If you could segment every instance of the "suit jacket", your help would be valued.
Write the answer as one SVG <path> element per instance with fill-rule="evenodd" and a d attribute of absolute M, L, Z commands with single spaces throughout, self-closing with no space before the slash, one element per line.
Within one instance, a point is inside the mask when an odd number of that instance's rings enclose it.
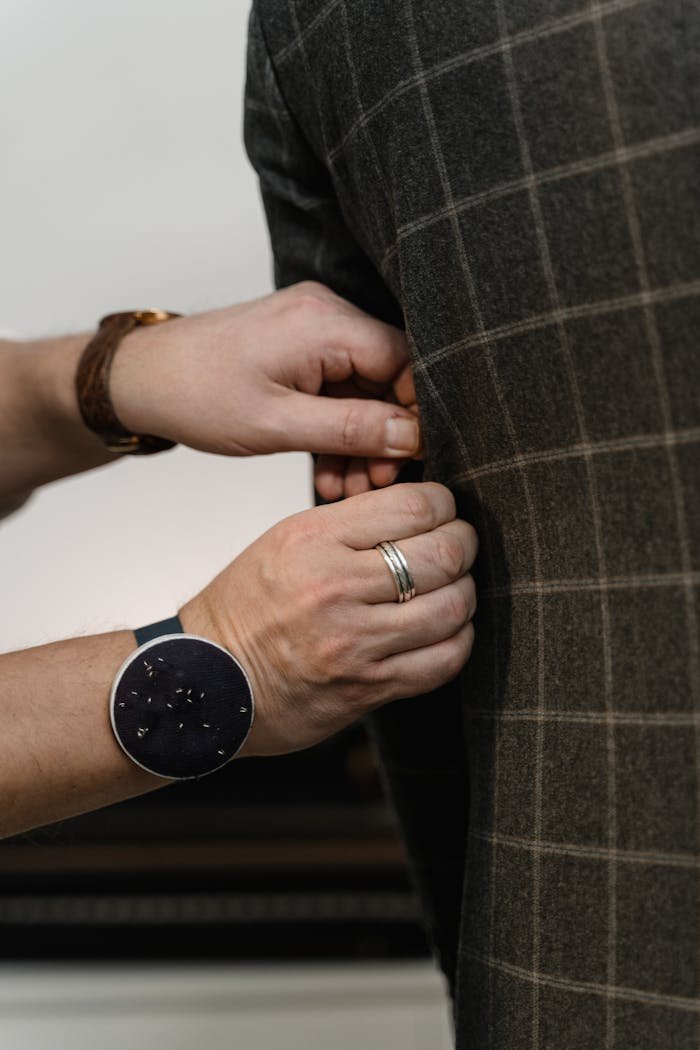
<path fill-rule="evenodd" d="M 700 6 L 669 0 L 257 0 L 251 17 L 246 115 L 246 144 L 261 181 L 279 285 L 318 279 L 372 313 L 407 327 L 431 476 L 454 489 L 460 514 L 480 531 L 478 642 L 460 679 L 429 697 L 393 704 L 375 716 L 374 728 L 436 949 L 454 993 L 457 1043 L 462 1048 L 697 1048 L 700 1025 L 700 939 L 698 825 L 700 718 L 697 590 L 700 583 L 698 341 L 700 326 Z"/>

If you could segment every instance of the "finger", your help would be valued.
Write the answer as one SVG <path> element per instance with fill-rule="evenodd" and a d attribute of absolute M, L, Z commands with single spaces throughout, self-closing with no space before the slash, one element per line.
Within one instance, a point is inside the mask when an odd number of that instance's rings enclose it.
<path fill-rule="evenodd" d="M 355 550 L 368 550 L 387 538 L 397 540 L 431 531 L 455 517 L 456 511 L 453 495 L 445 486 L 432 482 L 400 484 L 366 493 L 326 508 L 321 508 L 327 517 L 329 527 L 339 540 Z"/>
<path fill-rule="evenodd" d="M 367 460 L 367 467 L 370 480 L 374 487 L 381 488 L 391 484 L 395 481 L 401 469 L 404 465 L 405 461 L 401 460 L 373 459 Z"/>
<path fill-rule="evenodd" d="M 398 403 L 405 406 L 414 408 L 417 414 L 416 395 L 412 370 L 410 365 L 406 365 L 393 383 L 392 389 Z"/>
<path fill-rule="evenodd" d="M 322 499 L 332 502 L 342 497 L 353 495 L 376 488 L 386 487 L 395 481 L 405 461 L 364 459 L 360 461 L 348 461 L 345 457 L 324 455 L 318 457 L 314 466 L 314 487 Z M 353 485 L 350 491 L 346 491 L 345 480 L 349 462 L 363 462 L 365 484 L 357 486 Z"/>
<path fill-rule="evenodd" d="M 350 460 L 345 471 L 344 484 L 344 496 L 347 498 L 371 491 L 372 486 L 367 469 L 367 460 L 358 458 Z"/>
<path fill-rule="evenodd" d="M 393 381 L 409 361 L 407 342 L 404 332 L 355 308 L 351 314 L 339 313 L 336 320 L 328 325 L 325 335 L 331 345 L 347 352 L 349 370 L 343 374 L 338 374 L 338 363 L 334 361 L 330 365 L 331 370 L 325 376 L 326 380 L 331 382 L 347 378 L 353 372 L 364 379 L 379 383 L 387 383 Z"/>
<path fill-rule="evenodd" d="M 443 587 L 466 574 L 472 568 L 478 549 L 478 537 L 473 527 L 462 520 L 456 519 L 430 532 L 415 537 L 402 540 L 399 547 L 405 558 L 414 581 L 417 594 L 425 594 Z M 353 558 L 351 573 L 357 587 L 357 597 L 370 604 L 395 601 L 396 597 L 396 587 L 392 574 L 378 550 L 359 551 Z"/>
<path fill-rule="evenodd" d="M 336 456 L 320 455 L 314 466 L 314 483 L 316 490 L 323 500 L 334 501 L 341 498 L 344 493 L 344 483 L 347 461 L 344 457 Z"/>
<path fill-rule="evenodd" d="M 405 652 L 434 644 L 452 636 L 471 620 L 476 610 L 476 592 L 473 578 L 468 575 L 439 589 L 400 605 L 387 603 L 375 606 L 366 613 L 366 629 L 371 632 L 374 659 L 386 658 L 394 653 Z"/>
<path fill-rule="evenodd" d="M 470 622 L 452 637 L 430 646 L 390 656 L 379 662 L 375 668 L 375 678 L 380 685 L 381 698 L 375 707 L 391 700 L 411 697 L 430 692 L 455 678 L 471 655 L 474 639 L 474 625 Z"/>
<path fill-rule="evenodd" d="M 411 457 L 420 448 L 420 428 L 416 417 L 408 411 L 391 403 L 369 399 L 338 399 L 290 391 L 276 405 L 274 448 L 285 451 L 303 451 L 359 457 L 363 456 L 397 458 Z"/>

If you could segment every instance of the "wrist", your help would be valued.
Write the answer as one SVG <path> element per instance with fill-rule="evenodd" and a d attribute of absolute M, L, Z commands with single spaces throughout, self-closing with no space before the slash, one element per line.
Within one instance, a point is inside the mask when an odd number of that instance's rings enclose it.
<path fill-rule="evenodd" d="M 229 642 L 224 636 L 219 624 L 219 620 L 208 599 L 205 591 L 190 600 L 177 612 L 185 633 L 196 635 L 208 639 L 225 648 L 229 648 Z"/>
<path fill-rule="evenodd" d="M 116 350 L 110 370 L 109 385 L 109 395 L 116 417 L 125 429 L 134 434 L 161 433 L 161 427 L 154 417 L 153 392 L 157 391 L 155 402 L 167 399 L 167 395 L 157 377 L 152 374 L 153 358 L 157 356 L 161 333 L 161 325 L 135 327 L 122 338 Z"/>

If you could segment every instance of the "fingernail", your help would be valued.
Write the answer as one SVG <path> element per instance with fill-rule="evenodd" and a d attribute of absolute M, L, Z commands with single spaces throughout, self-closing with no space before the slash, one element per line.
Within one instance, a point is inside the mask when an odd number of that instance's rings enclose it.
<path fill-rule="evenodd" d="M 388 454 L 410 455 L 417 450 L 419 443 L 419 430 L 417 422 L 411 419 L 393 417 L 386 422 L 385 434 Z"/>

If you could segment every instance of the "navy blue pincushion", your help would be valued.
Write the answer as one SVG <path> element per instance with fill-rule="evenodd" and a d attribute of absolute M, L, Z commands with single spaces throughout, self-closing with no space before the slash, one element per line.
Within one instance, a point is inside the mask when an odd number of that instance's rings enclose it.
<path fill-rule="evenodd" d="M 252 690 L 244 671 L 232 655 L 214 643 L 185 634 L 149 642 L 130 657 L 116 678 L 111 700 L 111 718 L 115 734 L 121 746 L 131 759 L 148 771 L 167 778 L 180 779 L 198 777 L 214 771 L 234 757 L 246 739 L 252 723 L 254 710 Z"/>

